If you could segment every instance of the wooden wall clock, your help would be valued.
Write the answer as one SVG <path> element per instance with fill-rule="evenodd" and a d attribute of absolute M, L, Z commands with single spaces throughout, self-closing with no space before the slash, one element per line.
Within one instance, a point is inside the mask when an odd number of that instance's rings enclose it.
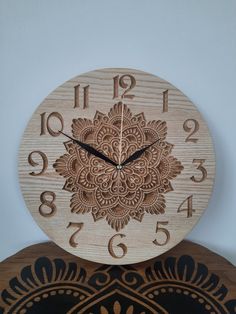
<path fill-rule="evenodd" d="M 21 187 L 27 206 L 37 223 L 55 243 L 74 255 L 93 261 L 110 264 L 126 264 L 144 261 L 159 255 L 170 249 L 182 240 L 198 221 L 208 203 L 212 190 L 215 171 L 215 161 L 213 145 L 207 126 L 198 110 L 185 95 L 169 83 L 153 75 L 133 69 L 112 68 L 93 71 L 71 79 L 53 91 L 39 106 L 30 120 L 23 136 L 19 153 L 19 175 Z"/>

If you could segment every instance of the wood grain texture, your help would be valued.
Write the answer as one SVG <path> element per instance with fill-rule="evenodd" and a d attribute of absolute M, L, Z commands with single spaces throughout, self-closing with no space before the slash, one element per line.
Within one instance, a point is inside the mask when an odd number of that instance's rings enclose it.
<path fill-rule="evenodd" d="M 49 314 L 82 313 L 105 314 L 109 313 L 118 314 L 124 313 L 129 314 L 146 313 L 181 314 L 185 313 L 198 314 L 236 314 L 236 268 L 223 258 L 201 246 L 187 241 L 184 241 L 168 252 L 154 259 L 129 266 L 114 266 L 104 265 L 83 260 L 64 251 L 53 243 L 44 243 L 31 246 L 0 263 L 0 313 L 35 314 Z"/>
<path fill-rule="evenodd" d="M 56 89 L 39 105 L 28 124 L 24 133 L 19 152 L 19 175 L 21 188 L 27 206 L 37 223 L 54 242 L 72 254 L 92 261 L 110 264 L 126 264 L 143 261 L 159 255 L 170 249 L 182 240 L 198 221 L 207 206 L 212 190 L 215 173 L 215 159 L 212 141 L 206 124 L 198 110 L 184 94 L 167 82 L 153 75 L 132 69 L 103 69 L 86 73 L 68 81 Z M 60 131 L 91 146 L 117 163 L 116 167 L 93 155 L 89 154 L 72 140 L 68 140 Z M 141 157 L 123 167 L 122 165 L 134 152 L 155 142 Z"/>

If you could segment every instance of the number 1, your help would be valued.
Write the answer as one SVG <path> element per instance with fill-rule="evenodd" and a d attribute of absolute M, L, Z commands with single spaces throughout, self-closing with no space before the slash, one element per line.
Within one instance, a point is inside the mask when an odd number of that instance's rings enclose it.
<path fill-rule="evenodd" d="M 168 90 L 165 90 L 163 93 L 163 112 L 168 112 Z"/>

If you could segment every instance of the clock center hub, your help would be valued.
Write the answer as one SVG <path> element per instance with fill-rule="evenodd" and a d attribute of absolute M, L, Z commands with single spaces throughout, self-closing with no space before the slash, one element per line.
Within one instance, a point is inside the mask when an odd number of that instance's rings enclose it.
<path fill-rule="evenodd" d="M 122 165 L 118 165 L 115 167 L 119 170 L 123 169 L 122 168 Z"/>

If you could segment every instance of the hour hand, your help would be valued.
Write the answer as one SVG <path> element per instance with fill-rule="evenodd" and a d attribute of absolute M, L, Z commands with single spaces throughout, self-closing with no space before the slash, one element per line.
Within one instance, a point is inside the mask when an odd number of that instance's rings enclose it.
<path fill-rule="evenodd" d="M 61 133 L 65 136 L 72 140 L 74 143 L 78 144 L 78 145 L 89 153 L 111 164 L 116 167 L 119 165 L 112 160 L 97 150 L 91 146 L 76 139 L 66 134 L 61 131 L 59 132 Z"/>
<path fill-rule="evenodd" d="M 135 152 L 122 163 L 121 166 L 123 166 L 130 162 L 131 162 L 137 159 L 148 149 L 153 145 L 159 141 L 161 140 L 159 139 L 154 142 L 139 150 Z"/>

